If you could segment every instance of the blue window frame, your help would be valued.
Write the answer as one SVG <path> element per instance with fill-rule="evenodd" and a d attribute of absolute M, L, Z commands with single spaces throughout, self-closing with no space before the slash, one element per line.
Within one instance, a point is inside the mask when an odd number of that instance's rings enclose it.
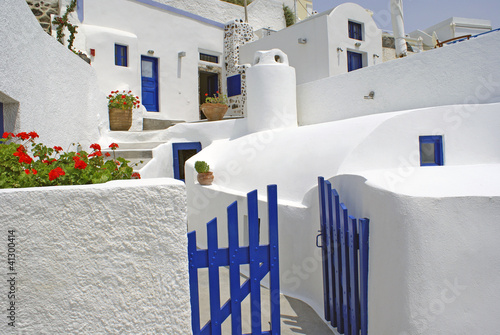
<path fill-rule="evenodd" d="M 115 65 L 127 67 L 128 65 L 128 47 L 123 45 L 115 44 Z"/>
<path fill-rule="evenodd" d="M 206 54 L 204 53 L 200 53 L 200 60 L 213 63 L 219 63 L 219 57 L 217 56 Z"/>
<path fill-rule="evenodd" d="M 185 172 L 184 167 L 187 160 L 197 153 L 202 149 L 200 142 L 185 142 L 181 143 L 173 143 L 173 158 L 174 178 L 180 180 L 185 181 Z"/>
<path fill-rule="evenodd" d="M 239 95 L 241 94 L 241 75 L 239 74 L 227 78 L 227 85 L 228 97 Z"/>
<path fill-rule="evenodd" d="M 363 40 L 362 28 L 362 24 L 351 21 L 348 21 L 349 38 L 359 40 Z"/>
<path fill-rule="evenodd" d="M 353 71 L 359 69 L 363 67 L 363 55 L 360 53 L 349 51 L 347 52 L 348 64 L 348 72 Z"/>
<path fill-rule="evenodd" d="M 443 139 L 441 135 L 437 136 L 419 136 L 420 150 L 420 166 L 441 166 L 444 164 L 443 153 Z"/>

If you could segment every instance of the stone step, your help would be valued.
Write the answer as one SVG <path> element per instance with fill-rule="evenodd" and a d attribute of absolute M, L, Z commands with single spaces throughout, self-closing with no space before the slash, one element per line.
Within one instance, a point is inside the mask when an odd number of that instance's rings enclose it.
<path fill-rule="evenodd" d="M 143 130 L 157 130 L 166 129 L 176 124 L 185 122 L 186 121 L 180 120 L 167 120 L 159 119 L 143 118 Z"/>

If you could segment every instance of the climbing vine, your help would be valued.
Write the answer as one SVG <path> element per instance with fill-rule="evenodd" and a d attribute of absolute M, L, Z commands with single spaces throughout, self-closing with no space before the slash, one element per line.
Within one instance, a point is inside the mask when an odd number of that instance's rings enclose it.
<path fill-rule="evenodd" d="M 76 33 L 77 33 L 76 28 L 79 26 L 74 25 L 69 22 L 68 15 L 73 12 L 74 12 L 77 4 L 77 0 L 72 0 L 70 4 L 67 6 L 66 11 L 62 17 L 55 17 L 52 23 L 57 25 L 56 31 L 57 35 L 56 37 L 59 42 L 64 45 L 63 38 L 64 40 L 64 28 L 66 27 L 70 34 L 68 40 L 68 49 L 72 50 L 75 37 Z"/>

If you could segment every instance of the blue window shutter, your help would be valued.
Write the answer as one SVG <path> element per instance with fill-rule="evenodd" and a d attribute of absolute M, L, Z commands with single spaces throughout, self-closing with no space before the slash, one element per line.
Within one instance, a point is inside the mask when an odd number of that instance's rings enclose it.
<path fill-rule="evenodd" d="M 444 165 L 443 139 L 441 135 L 437 136 L 419 136 L 420 156 L 420 166 L 440 166 Z"/>
<path fill-rule="evenodd" d="M 77 7 L 76 9 L 79 21 L 82 22 L 83 22 L 84 18 L 84 0 L 77 0 Z"/>
<path fill-rule="evenodd" d="M 128 47 L 123 45 L 115 44 L 115 65 L 127 67 L 128 65 L 128 61 L 127 57 L 128 51 Z"/>
<path fill-rule="evenodd" d="M 239 95 L 241 94 L 241 75 L 239 74 L 227 78 L 227 83 L 228 97 Z"/>
<path fill-rule="evenodd" d="M 353 71 L 363 67 L 362 60 L 362 54 L 354 52 L 349 51 L 347 52 L 348 64 L 348 72 Z"/>

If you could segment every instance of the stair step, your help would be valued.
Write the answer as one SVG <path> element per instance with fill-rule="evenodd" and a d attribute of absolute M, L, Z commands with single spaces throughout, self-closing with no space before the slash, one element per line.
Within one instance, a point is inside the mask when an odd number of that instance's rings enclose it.
<path fill-rule="evenodd" d="M 186 121 L 178 120 L 167 120 L 157 119 L 143 118 L 143 130 L 157 130 L 166 129 L 176 124 L 181 123 Z"/>

